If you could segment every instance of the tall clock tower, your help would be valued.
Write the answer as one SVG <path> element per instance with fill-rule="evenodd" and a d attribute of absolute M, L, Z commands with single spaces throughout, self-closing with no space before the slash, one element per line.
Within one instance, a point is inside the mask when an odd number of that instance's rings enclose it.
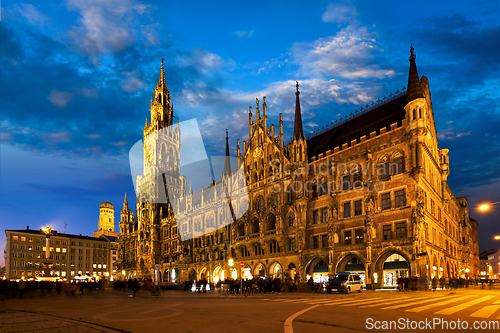
<path fill-rule="evenodd" d="M 165 83 L 164 67 L 162 58 L 160 77 L 154 92 L 154 99 L 151 99 L 150 116 L 150 123 L 147 118 L 143 131 L 144 156 L 143 175 L 138 177 L 137 184 L 138 204 L 137 202 L 139 268 L 144 272 L 150 272 L 155 263 L 159 263 L 161 238 L 161 228 L 167 217 L 172 215 L 167 191 L 180 197 L 186 190 L 186 178 L 180 175 L 180 131 L 178 121 L 174 126 L 173 119 L 173 109 L 168 88 Z"/>

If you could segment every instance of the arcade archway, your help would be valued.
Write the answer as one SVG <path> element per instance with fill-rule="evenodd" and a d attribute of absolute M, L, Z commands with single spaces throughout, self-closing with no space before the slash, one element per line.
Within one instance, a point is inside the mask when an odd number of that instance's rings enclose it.
<path fill-rule="evenodd" d="M 269 274 L 275 277 L 280 277 L 278 278 L 283 279 L 283 270 L 282 266 L 279 262 L 275 262 L 271 264 L 269 270 Z"/>
<path fill-rule="evenodd" d="M 327 262 L 323 258 L 319 257 L 315 257 L 309 261 L 306 267 L 306 281 L 308 281 L 311 277 L 315 283 L 327 282 L 329 278 L 329 270 Z"/>
<path fill-rule="evenodd" d="M 265 266 L 261 263 L 258 263 L 255 267 L 253 271 L 254 271 L 253 275 L 258 277 L 262 277 L 266 275 L 266 270 Z"/>
<path fill-rule="evenodd" d="M 364 285 L 367 283 L 365 278 L 366 268 L 364 263 L 358 255 L 354 254 L 348 254 L 339 261 L 336 268 L 336 272 L 350 272 L 358 274 L 361 278 Z"/>
<path fill-rule="evenodd" d="M 399 277 L 410 277 L 410 262 L 404 253 L 396 250 L 388 250 L 380 256 L 376 263 L 375 271 L 374 276 L 374 283 L 380 287 L 389 288 L 393 287 L 397 287 L 397 281 Z"/>

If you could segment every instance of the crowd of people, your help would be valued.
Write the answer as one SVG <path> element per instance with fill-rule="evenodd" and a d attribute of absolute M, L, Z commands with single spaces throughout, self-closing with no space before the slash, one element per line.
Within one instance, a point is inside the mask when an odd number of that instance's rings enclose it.
<path fill-rule="evenodd" d="M 87 294 L 91 294 L 93 290 L 101 290 L 104 288 L 102 280 L 92 281 L 83 280 L 78 282 L 74 280 L 71 282 L 59 280 L 55 282 L 49 281 L 34 281 L 32 280 L 28 281 L 22 280 L 18 281 L 0 280 L 0 298 L 11 298 L 18 297 L 23 298 L 27 294 L 31 295 L 36 294 L 42 295 L 63 294 L 70 296 Z"/>
<path fill-rule="evenodd" d="M 254 277 L 251 279 L 242 279 L 244 280 L 228 278 L 218 281 L 215 285 L 208 282 L 205 278 L 198 280 L 186 280 L 184 283 L 184 291 L 206 292 L 207 289 L 214 289 L 220 292 L 240 294 L 242 286 L 244 291 L 255 293 L 280 293 L 285 288 L 287 288 L 289 292 L 297 291 L 298 278 L 294 279 L 287 277 L 283 283 L 282 279 L 278 276 L 262 276 L 260 277 Z"/>
<path fill-rule="evenodd" d="M 402 292 L 406 291 L 427 290 L 432 290 L 434 291 L 439 288 L 442 289 L 452 289 L 468 287 L 471 283 L 477 285 L 474 279 L 454 278 L 443 277 L 439 278 L 435 276 L 429 280 L 426 278 L 421 278 L 414 276 L 410 277 L 406 276 L 400 276 L 397 281 L 398 286 L 398 290 Z"/>

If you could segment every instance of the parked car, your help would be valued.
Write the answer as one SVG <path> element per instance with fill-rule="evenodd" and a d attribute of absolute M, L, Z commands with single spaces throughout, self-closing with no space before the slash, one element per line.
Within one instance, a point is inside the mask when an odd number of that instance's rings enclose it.
<path fill-rule="evenodd" d="M 362 292 L 363 284 L 361 277 L 357 274 L 346 272 L 339 272 L 331 279 L 329 281 L 326 287 L 328 293 L 333 292 L 344 292 L 348 294 L 354 291 Z"/>

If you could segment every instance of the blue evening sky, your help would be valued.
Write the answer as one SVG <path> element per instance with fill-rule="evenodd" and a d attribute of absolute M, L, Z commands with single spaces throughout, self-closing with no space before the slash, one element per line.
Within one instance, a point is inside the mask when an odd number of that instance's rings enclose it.
<path fill-rule="evenodd" d="M 279 112 L 284 114 L 286 142 L 290 139 L 293 128 L 295 79 L 299 81 L 305 131 L 309 132 L 403 87 L 407 82 L 410 42 L 414 45 L 419 73 L 429 78 L 440 148 L 450 148 L 451 172 L 449 184 L 456 196 L 468 196 L 471 214 L 479 221 L 480 249 L 499 246 L 491 237 L 500 233 L 500 204 L 484 215 L 475 210 L 478 203 L 500 201 L 500 145 L 498 141 L 500 122 L 499 94 L 500 76 L 500 3 L 496 1 L 340 1 L 251 1 L 151 1 L 117 0 L 17 1 L 1 1 L 1 79 L 0 92 L 1 120 L 0 229 L 37 228 L 50 224 L 55 230 L 71 233 L 91 235 L 97 227 L 100 202 L 107 200 L 114 204 L 117 227 L 124 194 L 128 191 L 130 207 L 134 210 L 134 191 L 127 152 L 140 139 L 152 94 L 159 75 L 160 62 L 164 57 L 166 80 L 179 121 L 197 119 L 209 156 L 223 155 L 225 128 L 229 128 L 231 151 L 235 156 L 236 139 L 248 139 L 248 106 L 255 106 L 255 98 L 267 97 L 269 121 L 277 126 Z M 5 237 L 1 235 L 0 248 L 5 248 Z"/>

